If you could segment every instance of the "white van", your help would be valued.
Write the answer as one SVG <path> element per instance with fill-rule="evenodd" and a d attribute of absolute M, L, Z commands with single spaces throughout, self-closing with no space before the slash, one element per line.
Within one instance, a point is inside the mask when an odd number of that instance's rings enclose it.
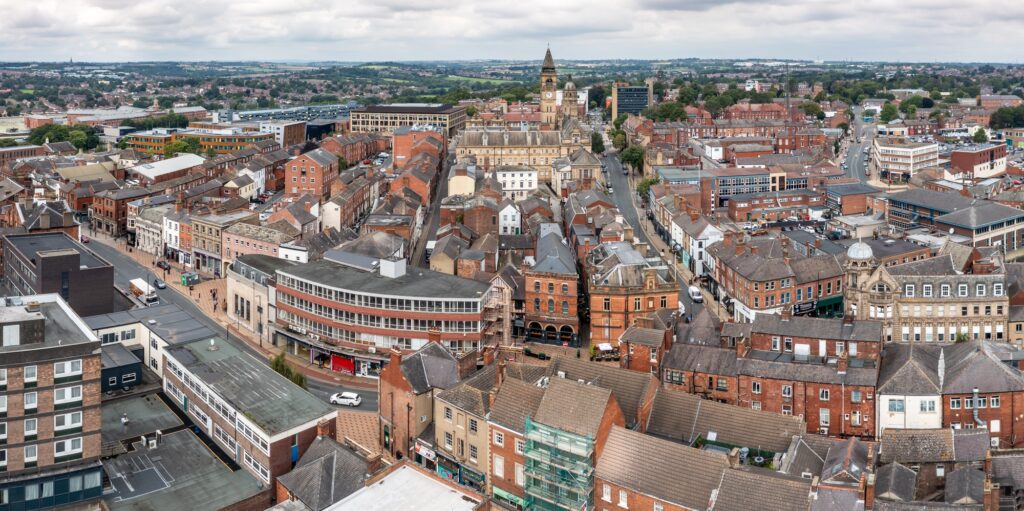
<path fill-rule="evenodd" d="M 703 298 L 702 293 L 697 286 L 689 286 L 688 290 L 688 294 L 691 300 L 696 303 L 703 303 Z"/>

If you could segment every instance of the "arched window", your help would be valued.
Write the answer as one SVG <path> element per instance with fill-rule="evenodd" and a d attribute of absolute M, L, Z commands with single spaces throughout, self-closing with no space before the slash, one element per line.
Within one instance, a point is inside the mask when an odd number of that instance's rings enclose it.
<path fill-rule="evenodd" d="M 567 301 L 562 301 L 562 314 L 564 315 L 568 315 L 569 313 L 569 305 Z"/>
<path fill-rule="evenodd" d="M 535 311 L 539 312 L 540 310 L 540 300 L 539 298 L 535 298 L 534 301 L 534 307 Z"/>
<path fill-rule="evenodd" d="M 540 292 L 541 286 L 540 282 L 539 281 L 535 281 L 534 284 L 534 291 L 536 292 Z"/>
<path fill-rule="evenodd" d="M 549 294 L 553 294 L 554 292 L 555 286 L 554 288 L 554 283 L 550 282 L 549 282 L 547 288 L 548 286 L 548 292 Z"/>
<path fill-rule="evenodd" d="M 562 289 L 562 294 L 565 295 L 569 294 L 569 286 L 567 283 L 563 283 L 561 287 Z"/>
<path fill-rule="evenodd" d="M 549 298 L 547 306 L 549 314 L 550 313 L 554 313 L 554 300 L 550 299 Z"/>

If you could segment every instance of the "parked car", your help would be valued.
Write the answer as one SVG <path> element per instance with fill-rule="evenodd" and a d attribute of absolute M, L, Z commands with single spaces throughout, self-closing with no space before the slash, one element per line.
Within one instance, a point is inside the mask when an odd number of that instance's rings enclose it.
<path fill-rule="evenodd" d="M 688 290 L 688 294 L 691 300 L 696 303 L 703 303 L 703 298 L 702 293 L 697 286 L 689 286 Z"/>
<path fill-rule="evenodd" d="M 153 285 L 158 289 L 166 289 L 167 285 L 164 281 L 158 278 L 153 280 Z"/>
<path fill-rule="evenodd" d="M 159 260 L 161 261 L 157 261 L 156 266 L 161 269 L 170 271 L 171 267 L 170 265 L 167 261 L 163 260 Z"/>
<path fill-rule="evenodd" d="M 357 393 L 351 392 L 342 392 L 331 395 L 330 400 L 331 404 L 343 405 L 353 407 L 358 407 L 361 403 L 361 398 Z"/>

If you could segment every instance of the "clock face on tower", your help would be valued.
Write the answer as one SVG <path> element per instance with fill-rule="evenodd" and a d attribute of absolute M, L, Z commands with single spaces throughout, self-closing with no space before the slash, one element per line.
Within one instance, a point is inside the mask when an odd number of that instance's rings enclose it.
<path fill-rule="evenodd" d="M 550 91 L 549 91 L 545 93 L 545 97 L 549 99 L 553 96 L 553 93 Z"/>

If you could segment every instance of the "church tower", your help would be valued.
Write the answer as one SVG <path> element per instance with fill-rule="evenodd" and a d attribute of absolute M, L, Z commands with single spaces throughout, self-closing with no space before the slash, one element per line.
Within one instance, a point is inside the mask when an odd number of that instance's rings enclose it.
<path fill-rule="evenodd" d="M 557 127 L 557 120 L 559 116 L 556 105 L 557 79 L 557 73 L 550 50 L 548 47 L 545 56 L 540 73 L 541 113 L 541 123 L 548 128 L 552 129 Z"/>

